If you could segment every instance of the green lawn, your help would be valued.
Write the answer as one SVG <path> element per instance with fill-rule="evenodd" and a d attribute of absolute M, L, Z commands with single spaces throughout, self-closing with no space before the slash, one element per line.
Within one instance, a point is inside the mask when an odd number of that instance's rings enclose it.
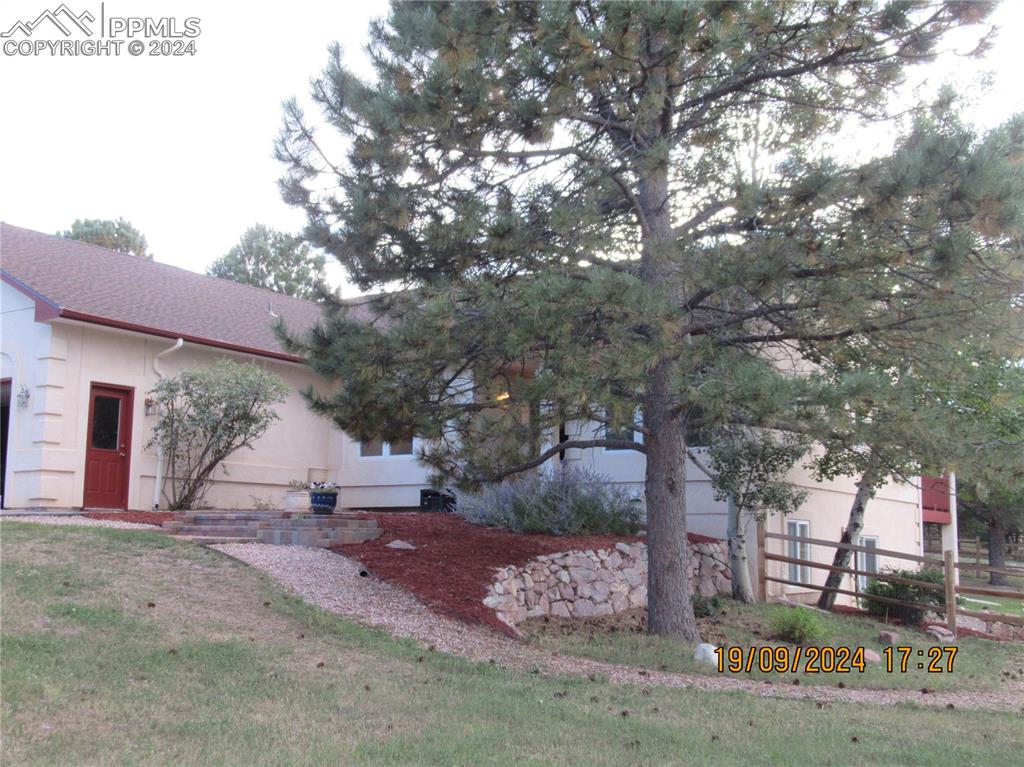
<path fill-rule="evenodd" d="M 1024 601 L 1019 599 L 999 596 L 965 594 L 961 596 L 962 603 L 961 608 L 978 611 L 988 610 L 992 612 L 1008 614 L 1024 617 Z M 970 570 L 961 570 L 960 584 L 970 586 L 978 586 L 984 588 L 993 588 L 989 583 L 987 577 L 977 578 Z M 1009 576 L 1008 581 L 1008 588 L 1024 591 L 1024 577 Z"/>
<path fill-rule="evenodd" d="M 746 694 L 613 686 L 601 680 L 543 678 L 432 653 L 310 607 L 283 593 L 265 577 L 212 551 L 146 533 L 6 523 L 0 525 L 2 577 L 2 760 L 4 765 L 206 764 L 229 765 L 445 765 L 894 764 L 1018 764 L 1024 732 L 1019 715 L 838 704 L 819 708 L 814 702 L 764 699 Z"/>
<path fill-rule="evenodd" d="M 918 661 L 927 665 L 927 650 L 937 644 L 929 635 L 903 627 L 888 626 L 859 616 L 818 613 L 826 630 L 825 637 L 813 645 L 822 646 L 866 647 L 881 653 L 884 647 L 878 639 L 880 629 L 897 630 L 901 644 L 914 648 L 907 673 L 888 673 L 884 664 L 866 663 L 864 673 L 739 673 L 732 676 L 771 680 L 777 683 L 791 683 L 797 676 L 801 684 L 843 684 L 850 688 L 888 688 L 952 690 L 994 690 L 1010 685 L 1024 689 L 1024 648 L 1020 644 L 1002 643 L 976 638 L 961 638 L 951 673 L 932 673 L 917 668 Z M 601 621 L 545 623 L 530 621 L 522 627 L 532 641 L 547 650 L 658 670 L 718 675 L 717 669 L 696 663 L 690 653 L 682 653 L 675 642 L 651 636 L 622 625 L 612 634 Z M 771 637 L 770 618 L 775 613 L 803 609 L 778 605 L 746 605 L 723 598 L 720 612 L 712 619 L 701 620 L 704 639 L 721 647 L 781 646 L 794 647 Z M 926 655 L 922 658 L 917 657 L 918 649 Z"/>

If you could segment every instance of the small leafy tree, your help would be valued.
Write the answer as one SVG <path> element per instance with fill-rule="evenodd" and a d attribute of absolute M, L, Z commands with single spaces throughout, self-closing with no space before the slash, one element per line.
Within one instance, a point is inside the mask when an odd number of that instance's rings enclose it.
<path fill-rule="evenodd" d="M 159 445 L 166 460 L 170 491 L 164 494 L 172 510 L 193 508 L 202 500 L 215 470 L 231 454 L 243 447 L 250 447 L 278 417 L 273 406 L 285 400 L 288 388 L 280 377 L 253 364 L 239 364 L 221 359 L 211 366 L 186 370 L 176 376 L 162 379 L 151 391 L 161 415 L 148 446 Z"/>
<path fill-rule="evenodd" d="M 797 510 L 806 498 L 806 493 L 785 480 L 785 476 L 809 448 L 808 441 L 800 435 L 780 434 L 738 426 L 716 429 L 709 452 L 709 467 L 700 466 L 710 475 L 716 500 L 728 502 L 728 543 L 733 597 L 748 604 L 755 601 L 749 572 L 746 531 L 751 520 L 765 518 L 774 513 L 785 515 Z"/>
<path fill-rule="evenodd" d="M 242 283 L 309 300 L 315 300 L 318 296 L 318 285 L 325 281 L 325 257 L 312 252 L 308 244 L 304 243 L 301 238 L 277 231 L 260 223 L 249 228 L 241 237 L 238 243 L 223 256 L 215 261 L 208 270 L 209 275 Z"/>
<path fill-rule="evenodd" d="M 152 255 L 147 250 L 148 246 L 145 236 L 129 222 L 122 218 L 116 220 L 92 219 L 76 219 L 70 229 L 57 233 L 62 237 L 90 243 L 122 253 L 151 259 Z"/>

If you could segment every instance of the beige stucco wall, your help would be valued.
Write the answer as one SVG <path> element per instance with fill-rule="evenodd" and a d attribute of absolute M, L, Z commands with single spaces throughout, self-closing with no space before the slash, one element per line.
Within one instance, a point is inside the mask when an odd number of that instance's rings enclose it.
<path fill-rule="evenodd" d="M 4 283 L 2 299 L 3 377 L 11 377 L 13 393 L 24 383 L 32 390 L 29 408 L 12 407 L 6 506 L 81 507 L 83 502 L 85 449 L 91 383 L 111 384 L 133 389 L 133 432 L 130 449 L 129 508 L 151 509 L 156 471 L 156 450 L 146 447 L 157 417 L 144 415 L 146 394 L 159 380 L 153 368 L 154 356 L 174 345 L 174 340 L 64 320 L 43 323 L 35 322 L 33 301 Z M 321 389 L 325 384 L 302 365 L 187 343 L 161 360 L 160 366 L 166 376 L 187 368 L 210 364 L 220 357 L 255 362 L 280 375 L 290 387 L 287 401 L 276 408 L 280 418 L 253 447 L 235 452 L 218 472 L 205 501 L 215 508 L 251 508 L 260 502 L 282 507 L 289 480 L 307 481 L 310 469 L 326 470 L 328 478 L 345 485 L 339 506 L 417 506 L 420 488 L 426 487 L 425 471 L 412 457 L 360 458 L 357 444 L 307 408 L 300 392 L 311 384 Z"/>
<path fill-rule="evenodd" d="M 54 505 L 70 482 L 64 469 L 63 456 L 48 449 L 53 442 L 54 430 L 52 411 L 61 407 L 59 385 L 65 375 L 61 360 L 51 356 L 52 337 L 50 325 L 35 322 L 35 305 L 33 301 L 6 283 L 0 283 L 0 378 L 10 378 L 12 382 L 8 449 L 5 484 L 5 506 L 20 505 Z M 17 405 L 17 395 L 24 386 L 30 397 L 25 407 Z"/>

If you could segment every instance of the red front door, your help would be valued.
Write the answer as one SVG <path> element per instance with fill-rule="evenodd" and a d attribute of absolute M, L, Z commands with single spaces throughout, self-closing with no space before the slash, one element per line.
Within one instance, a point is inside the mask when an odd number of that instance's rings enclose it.
<path fill-rule="evenodd" d="M 88 508 L 127 509 L 131 429 L 132 390 L 115 387 L 93 384 L 91 389 L 87 438 L 84 494 L 83 505 Z"/>

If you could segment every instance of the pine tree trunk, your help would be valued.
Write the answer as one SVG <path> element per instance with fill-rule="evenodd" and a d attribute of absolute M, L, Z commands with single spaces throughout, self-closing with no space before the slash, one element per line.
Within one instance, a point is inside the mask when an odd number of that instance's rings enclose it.
<path fill-rule="evenodd" d="M 643 418 L 648 431 L 645 437 L 646 461 L 645 487 L 647 516 L 648 572 L 648 631 L 653 634 L 676 637 L 687 641 L 700 641 L 690 594 L 690 569 L 691 555 L 686 534 L 686 459 L 685 424 L 676 394 L 678 363 L 670 358 L 659 361 L 650 374 L 643 400 Z M 670 296 L 678 298 L 681 291 L 678 264 L 672 260 L 675 249 L 670 211 L 667 169 L 663 166 L 642 172 L 638 196 L 648 227 L 641 248 L 641 279 L 655 292 L 669 291 Z"/>
<path fill-rule="evenodd" d="M 877 479 L 878 461 L 872 451 L 866 470 L 857 484 L 857 490 L 851 508 L 847 524 L 839 543 L 849 544 L 858 538 L 863 527 L 864 515 L 867 503 L 873 495 Z M 840 587 L 844 574 L 837 571 L 830 571 L 817 603 L 818 608 L 828 610 L 833 608 L 837 595 L 835 590 Z M 848 568 L 852 557 L 852 551 L 845 548 L 837 548 L 832 563 L 833 567 Z"/>
<path fill-rule="evenodd" d="M 988 562 L 991 567 L 1005 568 L 1006 560 L 1006 532 L 1004 526 L 999 519 L 991 518 L 988 525 Z M 1007 577 L 1004 573 L 990 572 L 990 585 L 1003 586 L 1009 585 Z"/>
<path fill-rule="evenodd" d="M 748 604 L 754 603 L 755 598 L 750 577 L 745 520 L 741 519 L 731 493 L 727 500 L 727 531 L 729 558 L 729 563 L 733 598 Z"/>
<path fill-rule="evenodd" d="M 645 487 L 646 493 L 648 561 L 648 631 L 653 634 L 676 637 L 688 641 L 700 641 L 690 597 L 690 552 L 686 535 L 685 493 L 686 489 L 685 450 L 685 430 L 679 416 L 672 413 L 672 399 L 670 395 L 671 365 L 663 363 L 655 369 L 645 401 L 644 419 L 648 429 Z"/>

